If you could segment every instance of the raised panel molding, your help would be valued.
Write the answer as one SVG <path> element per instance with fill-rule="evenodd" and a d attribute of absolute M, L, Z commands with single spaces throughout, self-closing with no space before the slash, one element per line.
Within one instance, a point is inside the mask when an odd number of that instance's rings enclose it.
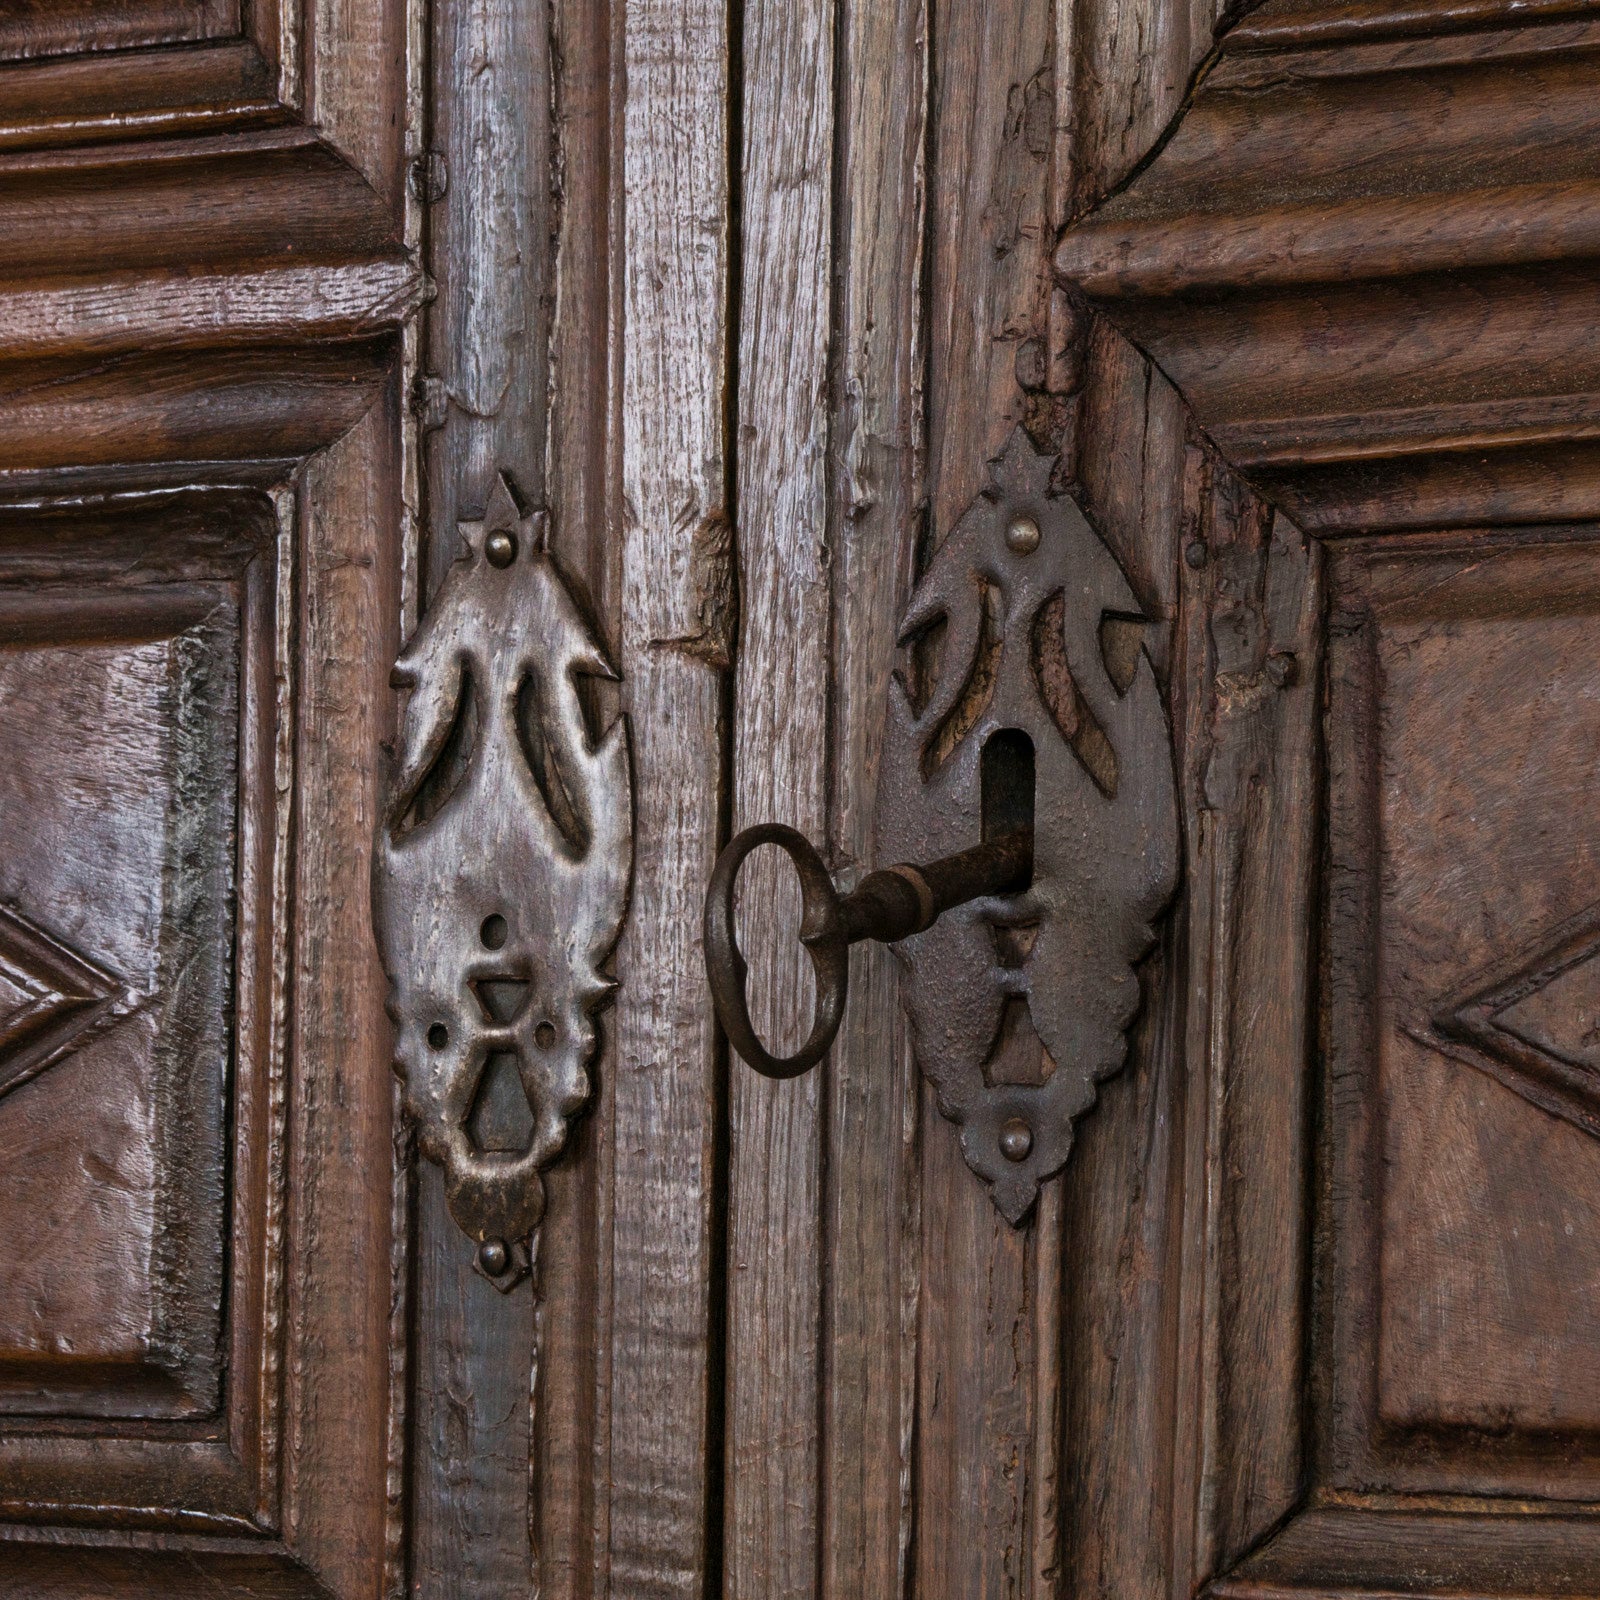
<path fill-rule="evenodd" d="M 41 1232 L 55 1240 L 34 1272 L 0 1276 L 0 1594 L 96 1593 L 321 1597 L 398 1592 L 403 1553 L 408 1199 L 361 868 L 345 893 L 327 888 L 367 852 L 413 510 L 408 498 L 408 324 L 429 290 L 417 260 L 421 202 L 406 180 L 419 129 L 420 7 L 408 0 L 25 0 L 0 16 L 0 376 L 8 421 L 0 448 L 0 647 L 33 683 L 76 650 L 110 651 L 104 678 L 159 672 L 161 650 L 194 656 L 193 699 L 217 713 L 184 733 L 198 762 L 233 766 L 230 782 L 169 800 L 228 860 L 223 919 L 178 907 L 171 989 L 222 984 L 225 1001 L 189 1060 L 160 1063 L 176 1091 L 118 1147 L 126 1166 L 96 1167 L 92 1128 L 115 1084 L 91 1071 L 110 1053 L 144 1051 L 163 1002 L 61 889 L 13 895 L 0 947 L 29 961 L 0 968 L 1 1071 L 18 1070 L 0 1105 L 7 1178 L 58 1160 L 64 1197 L 140 1205 L 158 1219 L 150 1284 L 82 1232 L 76 1252 L 37 1172 Z M 151 876 L 134 850 L 96 858 L 109 895 Z M 89 995 L 112 982 L 139 992 L 104 1032 L 65 1032 L 121 1003 Z M 182 610 L 199 590 L 218 602 L 231 636 Z M 13 802 L 31 824 L 54 814 L 47 783 Z M 91 767 L 119 735 L 111 716 L 83 737 Z M 32 1006 L 47 964 L 63 1002 L 47 1016 Z M 116 1315 L 65 1314 L 90 1284 Z M 171 645 L 137 632 L 177 606 Z M 53 1319 L 82 1342 L 46 1350 Z M 65 671 L 51 715 L 74 702 Z"/>
<path fill-rule="evenodd" d="M 1170 380 L 1193 420 L 1181 532 L 1184 646 L 1174 719 L 1184 757 L 1189 948 L 1186 1257 L 1181 1276 L 1173 1507 L 1175 1586 L 1233 1600 L 1441 1593 L 1528 1597 L 1577 1592 L 1600 1562 L 1597 1478 L 1593 1261 L 1600 1174 L 1595 1097 L 1589 650 L 1597 591 L 1592 522 L 1600 517 L 1600 188 L 1600 10 L 1588 2 L 1269 0 L 1223 30 L 1167 133 L 1129 180 L 1063 230 L 1053 254 L 1057 283 L 1096 323 L 1091 344 L 1137 363 L 1113 327 Z"/>
<path fill-rule="evenodd" d="M 0 902 L 0 1098 L 66 1056 L 131 1009 L 136 999 L 120 980 L 13 909 Z"/>
<path fill-rule="evenodd" d="M 0 728 L 5 738 L 0 794 L 1 971 L 18 988 L 50 979 L 83 996 L 19 1031 L 0 1109 L 0 1185 L 7 1218 L 33 1221 L 0 1237 L 0 1518 L 25 1524 L 80 1521 L 99 1502 L 135 1526 L 262 1532 L 276 1526 L 280 1399 L 270 1376 L 282 1363 L 282 1218 L 272 1199 L 284 1158 L 282 1027 L 288 924 L 280 880 L 289 798 L 277 785 L 276 685 L 292 671 L 277 614 L 294 547 L 266 496 L 210 493 L 124 504 L 116 510 L 38 509 L 0 513 Z M 96 955 L 98 972 L 64 949 L 67 936 Z"/>
<path fill-rule="evenodd" d="M 64 468 L 93 479 L 131 463 L 202 463 L 242 463 L 299 461 L 342 435 L 374 404 L 398 358 L 398 333 L 429 291 L 406 238 L 413 203 L 395 179 L 400 165 L 363 162 L 331 126 L 305 126 L 299 108 L 323 59 L 303 60 L 300 0 L 253 5 L 242 28 L 236 4 L 117 6 L 85 0 L 66 8 L 23 8 L 0 20 L 0 279 L 0 389 L 10 418 L 0 456 L 0 490 L 30 491 Z"/>
<path fill-rule="evenodd" d="M 1600 16 L 1593 5 L 1344 4 L 1344 0 L 1270 0 L 1224 35 L 1168 140 L 1130 184 L 1065 232 L 1054 256 L 1057 274 L 1115 322 L 1176 384 L 1222 455 L 1311 532 L 1578 518 L 1600 509 L 1600 192 L 1592 153 L 1600 133 Z"/>

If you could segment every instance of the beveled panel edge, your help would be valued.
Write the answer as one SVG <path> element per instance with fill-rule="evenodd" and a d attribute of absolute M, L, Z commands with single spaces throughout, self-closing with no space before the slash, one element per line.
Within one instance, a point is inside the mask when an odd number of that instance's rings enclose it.
<path fill-rule="evenodd" d="M 156 1545 L 128 1540 L 58 1542 L 62 1530 L 0 1525 L 0 1598 L 19 1600 L 78 1600 L 88 1583 L 98 1582 L 133 1600 L 208 1600 L 223 1591 L 242 1600 L 331 1600 L 331 1590 L 281 1545 L 262 1546 L 240 1540 L 172 1541 Z"/>
<path fill-rule="evenodd" d="M 1600 103 L 1600 34 L 1590 6 L 1553 0 L 1530 16 L 1468 1 L 1355 8 L 1271 0 L 1221 39 L 1164 144 L 1128 185 L 1062 233 L 1054 261 L 1062 287 L 1105 315 L 1171 378 L 1220 452 L 1310 532 L 1566 519 L 1600 512 L 1600 467 L 1591 436 L 1600 376 L 1571 330 L 1591 324 L 1600 295 L 1600 240 L 1590 229 L 1592 175 L 1583 157 Z"/>
<path fill-rule="evenodd" d="M 159 591 L 173 584 L 188 594 L 196 572 L 233 589 L 238 613 L 238 816 L 231 927 L 230 1103 L 223 1116 L 229 1184 L 222 1203 L 226 1261 L 221 1340 L 226 1372 L 220 1404 L 203 1414 L 169 1422 L 132 1417 L 0 1415 L 0 1481 L 6 1486 L 0 1516 L 29 1521 L 72 1520 L 104 1501 L 128 1525 L 269 1533 L 278 1521 L 285 1220 L 279 1195 L 285 1176 L 289 908 L 286 878 L 293 800 L 294 619 L 296 550 L 295 492 L 290 482 L 274 493 L 236 487 L 0 504 L 0 576 L 8 566 L 19 581 L 84 583 L 123 590 L 149 610 L 174 609 Z M 66 1499 L 50 1491 L 75 1453 L 80 1483 L 87 1474 L 95 1483 Z M 51 525 L 75 526 L 90 550 L 77 558 Z M 45 537 L 30 557 L 25 540 L 34 530 Z M 145 550 L 138 563 L 128 562 L 130 544 Z M 231 512 L 233 532 L 217 525 Z M 140 1491 L 159 1483 L 162 1496 Z"/>
<path fill-rule="evenodd" d="M 117 7 L 95 0 L 82 0 L 49 16 L 38 10 L 0 22 L 0 150 L 146 138 L 207 128 L 238 128 L 293 120 L 304 101 L 302 50 L 304 0 L 209 0 L 175 6 L 171 0 L 143 0 L 142 6 Z M 96 11 L 113 26 L 96 28 Z"/>
<path fill-rule="evenodd" d="M 1545 1596 L 1581 1594 L 1581 1576 L 1600 1570 L 1600 1516 L 1588 1507 L 1563 1507 L 1538 1516 L 1496 1511 L 1486 1505 L 1451 1512 L 1420 1502 L 1408 1507 L 1403 1501 L 1374 1507 L 1332 1503 L 1315 1505 L 1296 1514 L 1226 1575 L 1212 1581 L 1202 1592 L 1211 1600 L 1358 1600 L 1385 1600 L 1391 1596 L 1445 1595 L 1486 1600 L 1544 1600 Z"/>

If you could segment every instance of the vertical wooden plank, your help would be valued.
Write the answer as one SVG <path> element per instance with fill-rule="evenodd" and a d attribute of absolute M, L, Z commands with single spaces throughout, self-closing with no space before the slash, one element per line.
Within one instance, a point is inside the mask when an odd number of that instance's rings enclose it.
<path fill-rule="evenodd" d="M 550 201 L 554 248 L 549 359 L 550 408 L 545 475 L 551 546 L 576 589 L 585 594 L 601 634 L 616 659 L 621 553 L 611 518 L 614 460 L 611 303 L 615 250 L 614 210 L 621 199 L 610 183 L 613 134 L 612 7 L 603 0 L 565 0 L 552 8 Z M 614 1117 L 615 1021 L 609 1014 L 601 1018 L 599 1056 L 591 1070 L 595 1102 L 575 1124 L 565 1156 L 546 1175 L 547 1209 L 541 1232 L 534 1451 L 534 1510 L 541 1596 L 546 1600 L 590 1600 L 602 1589 L 608 1533 L 601 1512 L 604 1380 L 609 1306 L 602 1293 L 610 1274 L 607 1217 Z"/>
<path fill-rule="evenodd" d="M 1169 919 L 1143 972 L 1144 1004 L 1123 1072 L 1102 1086 L 1096 1108 L 1084 1123 L 1064 1184 L 1065 1285 L 1064 1348 L 1072 1354 L 1063 1431 L 1064 1539 L 1074 1590 L 1087 1596 L 1150 1600 L 1169 1593 L 1173 1479 L 1174 1338 L 1182 1209 L 1182 1036 L 1184 996 L 1180 915 Z M 1172 679 L 1188 423 L 1178 395 L 1138 352 L 1106 325 L 1089 330 L 1079 417 L 1079 474 L 1088 513 L 1123 565 L 1151 621 L 1145 645 L 1167 690 L 1175 732 L 1183 723 L 1182 685 Z"/>
<path fill-rule="evenodd" d="M 935 541 L 946 533 L 987 480 L 986 460 L 997 454 L 1014 423 L 1032 413 L 1021 379 L 1037 380 L 1023 354 L 1037 350 L 1048 328 L 1050 281 L 1047 258 L 1055 152 L 1055 18 L 1050 5 L 997 7 L 974 0 L 958 0 L 933 12 L 930 201 L 929 488 Z M 1034 1458 L 1034 1431 L 1040 1414 L 1054 1415 L 1059 1302 L 1040 1300 L 1060 1282 L 1056 1263 L 1040 1260 L 1059 1234 L 1036 1218 L 1018 1229 L 1006 1222 L 964 1164 L 954 1130 L 939 1116 L 931 1090 L 924 1086 L 922 1179 L 923 1261 L 917 1475 L 916 1593 L 930 1600 L 982 1595 L 1051 1595 L 1054 1528 L 1037 1522 L 1056 1513 L 1053 1492 L 1036 1480 L 1053 1462 Z"/>
<path fill-rule="evenodd" d="M 376 749 L 391 730 L 394 701 L 389 684 L 412 521 L 400 370 L 381 399 L 347 435 L 306 464 L 299 488 L 299 659 L 296 665 L 296 837 L 288 1114 L 291 1161 L 285 1299 L 290 1352 L 284 1376 L 285 1535 L 329 1587 L 342 1594 L 376 1597 L 391 1591 L 400 1571 L 395 1491 L 402 1425 L 393 1298 L 397 1253 L 395 1099 L 384 983 L 370 931 L 369 860 L 378 805 Z M 312 0 L 303 42 L 286 29 L 281 67 L 291 79 L 303 69 L 305 111 L 385 199 L 397 235 L 415 242 L 403 175 L 418 109 L 408 52 L 416 36 L 418 0 Z"/>
<path fill-rule="evenodd" d="M 306 75 L 306 121 L 319 128 L 394 209 L 397 233 L 404 200 L 406 163 L 405 122 L 408 11 L 417 0 L 309 0 L 306 9 L 309 35 L 304 45 Z"/>
<path fill-rule="evenodd" d="M 1184 773 L 1191 819 L 1192 937 L 1187 972 L 1186 1201 L 1178 1376 L 1189 1402 L 1179 1410 L 1173 1522 L 1173 1588 L 1189 1589 L 1226 1568 L 1291 1510 L 1299 1494 L 1306 1181 L 1304 1167 L 1310 1049 L 1311 927 L 1316 867 L 1317 728 L 1322 690 L 1320 549 L 1217 462 L 1198 523 L 1207 559 L 1188 570 L 1184 587 L 1186 678 L 1192 709 L 1183 732 Z"/>
<path fill-rule="evenodd" d="M 427 207 L 427 259 L 438 293 L 429 309 L 418 408 L 424 429 L 426 550 L 422 576 L 424 602 L 441 581 L 459 550 L 458 520 L 481 515 L 496 474 L 504 470 L 529 506 L 543 502 L 547 395 L 547 288 L 550 278 L 549 12 L 544 0 L 436 0 L 431 16 L 431 119 L 427 152 L 414 168 L 411 187 Z M 446 1209 L 441 1173 L 423 1162 L 417 1176 L 414 1315 L 417 1358 L 412 1429 L 413 1592 L 441 1597 L 528 1593 L 536 1583 L 529 1505 L 538 1282 L 503 1296 L 473 1270 L 472 1250 Z"/>
<path fill-rule="evenodd" d="M 432 18 L 432 115 L 427 154 L 415 170 L 414 186 L 427 197 L 427 259 L 438 292 L 427 313 L 425 428 L 429 543 L 426 586 L 430 594 L 458 552 L 457 521 L 481 515 L 497 472 L 505 471 L 528 506 L 543 504 L 548 374 L 548 296 L 551 278 L 549 12 L 546 0 L 435 0 Z"/>
<path fill-rule="evenodd" d="M 847 872 L 874 866 L 874 801 L 896 628 L 909 587 L 924 512 L 923 285 L 928 70 L 925 0 L 842 0 L 839 23 L 837 356 L 830 539 L 834 553 L 832 838 L 836 862 Z M 909 1593 L 920 1261 L 919 1091 L 894 956 L 875 945 L 853 950 L 849 1005 L 828 1066 L 826 1205 L 826 1387 L 824 1421 L 822 1594 L 836 1600 Z"/>
<path fill-rule="evenodd" d="M 724 435 L 728 245 L 728 30 L 722 0 L 628 0 L 623 23 L 621 405 L 622 676 L 634 740 L 636 843 L 634 901 L 618 953 L 611 1198 L 611 1348 L 603 1507 L 596 1514 L 609 1528 L 609 1592 L 630 1597 L 698 1596 L 706 1591 L 713 1473 L 713 1329 L 716 1314 L 719 1055 L 711 1021 L 698 933 L 702 894 L 716 854 L 723 798 L 724 672 L 732 649 L 732 566 Z"/>
<path fill-rule="evenodd" d="M 1073 174 L 1067 212 L 1056 217 L 1059 225 L 1084 212 L 1115 188 L 1155 145 L 1180 110 L 1192 78 L 1211 48 L 1214 28 L 1227 7 L 1226 0 L 1057 0 L 1063 19 L 1063 52 L 1071 61 L 1070 127 L 1073 146 Z"/>
<path fill-rule="evenodd" d="M 1026 409 L 1017 360 L 1025 345 L 1044 334 L 1049 296 L 1050 202 L 1055 151 L 1054 18 L 1049 3 L 994 5 L 981 0 L 955 0 L 933 9 L 933 91 L 928 255 L 930 264 L 929 429 L 934 538 L 941 539 L 988 479 L 985 463 L 997 454 Z"/>
<path fill-rule="evenodd" d="M 734 827 L 771 820 L 788 823 L 813 840 L 826 838 L 830 604 L 827 512 L 828 374 L 833 122 L 833 8 L 831 0 L 748 0 L 743 21 L 742 274 L 738 409 L 738 501 L 741 625 L 734 712 Z M 822 1074 L 773 1083 L 735 1059 L 730 1066 L 730 1110 L 726 1557 L 725 1595 L 757 1600 L 815 1595 L 817 1583 L 820 1395 Z M 813 993 L 809 959 L 797 939 L 798 907 L 793 870 L 770 849 L 751 862 L 743 883 L 739 939 L 748 959 L 756 1026 L 778 1050 L 794 1049 L 807 1032 Z"/>
<path fill-rule="evenodd" d="M 375 750 L 391 714 L 386 644 L 395 634 L 399 585 L 398 385 L 345 438 L 308 464 L 302 485 L 301 636 L 298 677 L 296 924 L 294 938 L 289 1142 L 297 1169 L 289 1206 L 287 1306 L 291 1355 L 285 1375 L 285 1520 L 288 1539 L 340 1595 L 375 1597 L 383 1592 L 390 1394 L 387 1364 L 376 1357 L 388 1341 L 393 1098 L 383 980 L 369 931 L 368 864 L 377 806 Z"/>

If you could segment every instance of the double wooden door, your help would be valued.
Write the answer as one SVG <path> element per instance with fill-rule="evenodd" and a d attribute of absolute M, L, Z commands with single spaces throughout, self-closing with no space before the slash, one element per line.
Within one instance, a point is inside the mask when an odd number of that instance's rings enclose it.
<path fill-rule="evenodd" d="M 1540 1597 L 1600 1591 L 1600 822 L 1600 163 L 1600 20 L 1589 0 L 1275 0 L 1225 11 L 1202 0 L 5 0 L 0 26 L 0 1590 L 7 1596 L 647 1597 Z M 731 829 L 773 819 L 809 834 L 846 882 L 880 860 L 874 816 L 888 708 L 918 672 L 988 672 L 900 637 L 907 597 L 1011 447 L 1084 516 L 1133 594 L 1101 646 L 1154 673 L 1175 792 L 1176 890 L 1155 924 L 1124 1066 L 1100 1082 L 1065 1164 L 1015 1223 L 996 1205 L 921 1071 L 890 954 L 858 949 L 841 1035 L 823 1066 L 789 1083 L 753 1075 L 715 1029 L 699 947 L 705 882 Z M 600 851 L 607 890 L 585 889 L 593 972 L 555 1113 L 523 1069 L 561 1019 L 505 999 L 496 951 L 555 950 L 570 928 L 527 895 Z M 810 999 L 787 878 L 769 871 L 744 923 L 760 1023 L 779 1038 Z M 501 672 L 513 637 L 545 698 L 518 699 L 522 797 L 462 808 L 493 741 L 452 671 Z M 483 1038 L 466 1103 L 427 1099 L 455 1045 L 408 1000 L 422 963 L 470 948 Z M 516 1209 L 461 1156 L 512 1162 L 545 1115 L 559 1145 Z M 452 816 L 452 854 L 400 896 L 390 854 Z M 1024 1083 L 1058 1072 L 1023 1006 L 995 1046 Z M 579 765 L 614 754 L 586 796 L 563 780 L 561 734 Z M 515 804 L 554 823 L 543 857 L 506 819 Z M 498 566 L 536 583 L 527 603 L 483 598 Z M 432 942 L 399 921 L 438 894 Z"/>

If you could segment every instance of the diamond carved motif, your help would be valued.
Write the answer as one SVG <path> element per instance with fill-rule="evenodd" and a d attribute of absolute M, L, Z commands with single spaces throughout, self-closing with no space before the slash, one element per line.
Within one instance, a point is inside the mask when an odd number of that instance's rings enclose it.
<path fill-rule="evenodd" d="M 1435 1010 L 1432 1035 L 1424 1041 L 1487 1072 L 1528 1101 L 1600 1139 L 1600 906 L 1597 902 L 1558 927 L 1533 948 L 1482 974 L 1446 998 Z"/>
<path fill-rule="evenodd" d="M 59 941 L 13 908 L 0 905 L 0 1098 L 65 1057 L 133 1008 L 134 998 L 117 977 Z"/>

